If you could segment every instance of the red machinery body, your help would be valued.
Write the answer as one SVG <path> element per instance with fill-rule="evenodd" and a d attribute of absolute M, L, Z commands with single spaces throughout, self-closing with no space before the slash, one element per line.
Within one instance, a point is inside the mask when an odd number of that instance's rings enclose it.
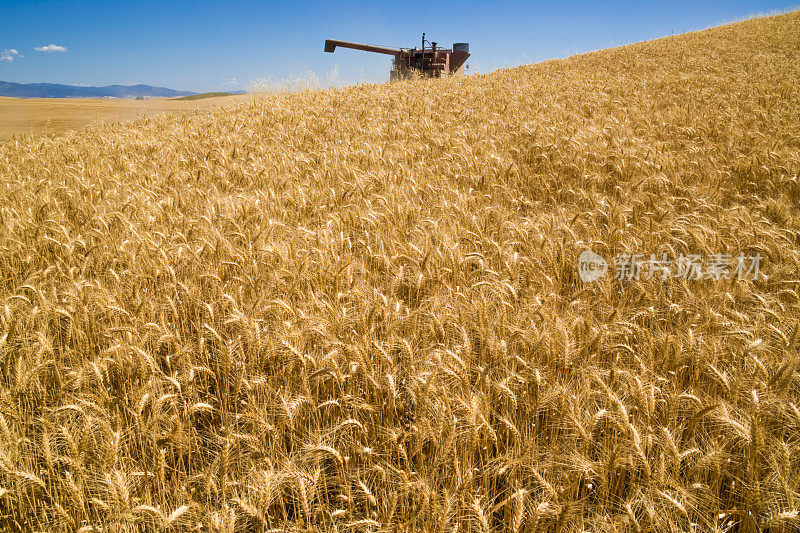
<path fill-rule="evenodd" d="M 438 77 L 456 75 L 462 75 L 464 71 L 464 63 L 470 55 L 468 43 L 455 43 L 451 49 L 439 48 L 436 42 L 428 42 L 423 33 L 421 49 L 390 48 L 335 40 L 326 40 L 324 51 L 331 53 L 338 47 L 349 48 L 369 52 L 393 55 L 393 68 L 390 72 L 390 80 L 408 78 L 414 73 L 428 77 Z"/>

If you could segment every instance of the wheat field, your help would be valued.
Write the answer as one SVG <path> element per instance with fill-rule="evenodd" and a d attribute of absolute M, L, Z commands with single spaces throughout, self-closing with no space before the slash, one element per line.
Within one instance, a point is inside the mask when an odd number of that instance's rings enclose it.
<path fill-rule="evenodd" d="M 800 531 L 800 268 L 800 11 L 482 75 L 267 95 L 257 101 L 205 114 L 160 116 L 118 126 L 101 125 L 51 138 L 18 136 L 0 145 L 0 527 L 6 531 L 554 531 Z M 756 254 L 763 259 L 757 279 L 578 279 L 578 255 L 587 248 L 609 259 L 619 254 Z"/>
<path fill-rule="evenodd" d="M 143 100 L 112 98 L 22 98 L 0 97 L 0 143 L 15 135 L 25 134 L 46 135 L 53 136 L 101 122 L 111 125 L 118 123 L 161 114 L 192 113 L 205 112 L 232 103 L 242 103 L 258 98 L 258 95 L 233 95 L 221 97 L 185 100 L 166 98 L 150 98 Z"/>

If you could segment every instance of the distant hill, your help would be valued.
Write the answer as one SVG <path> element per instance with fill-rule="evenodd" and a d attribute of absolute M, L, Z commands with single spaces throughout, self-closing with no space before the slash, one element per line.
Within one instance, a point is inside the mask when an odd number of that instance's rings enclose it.
<path fill-rule="evenodd" d="M 122 85 L 115 85 L 99 87 L 87 87 L 45 83 L 22 84 L 10 82 L 0 81 L 0 96 L 24 98 L 100 98 L 104 97 L 123 98 L 148 97 L 179 97 L 197 94 L 189 91 L 179 91 L 167 88 L 141 84 L 128 86 Z"/>

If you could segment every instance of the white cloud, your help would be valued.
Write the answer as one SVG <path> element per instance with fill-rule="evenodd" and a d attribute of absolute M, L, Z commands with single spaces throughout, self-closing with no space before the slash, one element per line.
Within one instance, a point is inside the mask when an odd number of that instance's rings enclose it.
<path fill-rule="evenodd" d="M 16 59 L 23 57 L 16 49 L 4 49 L 0 54 L 0 61 L 5 62 L 12 62 Z"/>
<path fill-rule="evenodd" d="M 222 78 L 222 83 L 225 85 L 239 85 L 239 80 L 235 77 L 231 77 L 229 78 Z"/>
<path fill-rule="evenodd" d="M 56 52 L 67 52 L 67 48 L 63 46 L 53 44 L 49 44 L 49 45 L 38 47 L 33 48 L 39 52 L 51 53 Z"/>

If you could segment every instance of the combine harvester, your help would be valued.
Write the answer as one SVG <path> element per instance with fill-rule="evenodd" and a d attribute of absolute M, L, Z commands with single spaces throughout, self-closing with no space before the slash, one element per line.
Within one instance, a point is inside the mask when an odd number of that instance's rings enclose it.
<path fill-rule="evenodd" d="M 423 32 L 421 49 L 413 48 L 391 48 L 327 39 L 325 43 L 324 52 L 333 53 L 336 47 L 340 47 L 390 55 L 394 56 L 393 68 L 390 72 L 390 81 L 408 78 L 415 72 L 422 76 L 429 77 L 458 76 L 464 74 L 465 68 L 464 64 L 470 55 L 468 43 L 454 43 L 452 49 L 438 48 L 436 42 L 427 41 Z"/>

